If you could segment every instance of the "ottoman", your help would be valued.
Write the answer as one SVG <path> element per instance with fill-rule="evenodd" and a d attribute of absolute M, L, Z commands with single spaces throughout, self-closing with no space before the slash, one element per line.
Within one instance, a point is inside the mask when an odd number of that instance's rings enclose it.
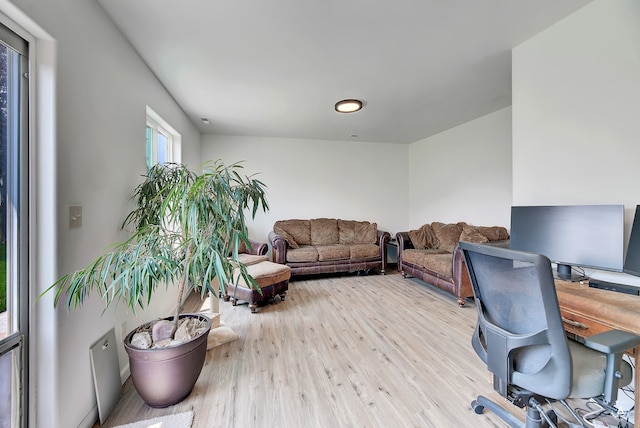
<path fill-rule="evenodd" d="M 248 302 L 251 313 L 256 313 L 258 304 L 262 302 L 271 302 L 277 294 L 283 302 L 288 290 L 288 284 L 291 274 L 291 270 L 289 266 L 268 261 L 262 261 L 257 263 L 247 266 L 247 271 L 256 281 L 263 293 L 251 288 L 240 275 L 238 285 L 232 284 L 227 284 L 224 300 L 227 301 L 231 300 L 234 306 L 236 305 L 239 300 Z"/>

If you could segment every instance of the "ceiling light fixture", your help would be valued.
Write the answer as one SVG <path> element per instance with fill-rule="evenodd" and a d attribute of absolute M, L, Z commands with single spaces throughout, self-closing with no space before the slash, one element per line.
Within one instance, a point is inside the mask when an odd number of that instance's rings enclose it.
<path fill-rule="evenodd" d="M 363 107 L 362 101 L 354 99 L 346 99 L 340 101 L 335 104 L 335 111 L 342 113 L 351 113 L 359 111 Z"/>
<path fill-rule="evenodd" d="M 204 117 L 202 118 L 201 119 L 202 123 L 206 125 L 209 125 L 210 124 L 210 120 L 208 118 Z"/>

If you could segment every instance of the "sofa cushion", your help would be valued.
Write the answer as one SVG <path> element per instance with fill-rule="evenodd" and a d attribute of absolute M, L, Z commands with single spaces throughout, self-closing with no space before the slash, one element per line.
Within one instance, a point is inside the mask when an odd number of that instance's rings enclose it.
<path fill-rule="evenodd" d="M 335 244 L 333 245 L 321 245 L 315 246 L 318 254 L 318 261 L 344 260 L 349 259 L 350 255 L 350 250 L 349 246 Z"/>
<path fill-rule="evenodd" d="M 318 252 L 315 247 L 311 246 L 301 246 L 296 249 L 289 249 L 286 253 L 286 262 L 314 262 L 318 261 Z"/>
<path fill-rule="evenodd" d="M 404 262 L 407 262 L 422 268 L 427 268 L 432 271 L 440 273 L 444 275 L 452 276 L 452 254 L 442 249 L 427 249 L 423 250 L 413 249 L 405 249 L 402 256 Z"/>
<path fill-rule="evenodd" d="M 355 235 L 354 244 L 375 244 L 377 240 L 377 223 L 371 223 L 367 221 L 360 222 L 355 222 Z"/>
<path fill-rule="evenodd" d="M 291 219 L 293 220 L 276 221 L 274 225 L 274 231 L 282 236 L 286 240 L 289 245 L 293 247 L 311 244 L 310 225 L 310 220 L 305 220 Z M 282 230 L 287 234 L 281 234 Z M 290 238 L 293 242 L 288 242 Z"/>
<path fill-rule="evenodd" d="M 437 254 L 429 257 L 429 262 L 427 268 L 440 274 L 450 278 L 453 277 L 453 263 L 451 254 Z"/>
<path fill-rule="evenodd" d="M 410 231 L 408 235 L 415 249 L 419 249 L 438 248 L 439 242 L 430 224 L 425 224 L 418 229 Z"/>
<path fill-rule="evenodd" d="M 375 258 L 380 258 L 380 247 L 375 244 L 353 244 L 349 246 L 350 250 L 350 258 L 353 260 L 357 260 Z"/>
<path fill-rule="evenodd" d="M 459 240 L 464 227 L 458 223 L 445 224 L 440 222 L 432 222 L 431 226 L 439 242 L 438 249 L 443 249 L 452 253 Z"/>
<path fill-rule="evenodd" d="M 341 244 L 349 245 L 354 244 L 375 244 L 377 240 L 377 224 L 366 221 L 338 220 L 339 242 Z"/>
<path fill-rule="evenodd" d="M 347 245 L 355 243 L 355 238 L 356 234 L 355 229 L 356 221 L 350 220 L 344 220 L 338 219 L 339 243 L 342 244 Z"/>
<path fill-rule="evenodd" d="M 337 219 L 320 218 L 310 220 L 310 231 L 311 245 L 317 246 L 318 245 L 330 245 L 339 243 L 338 223 Z"/>

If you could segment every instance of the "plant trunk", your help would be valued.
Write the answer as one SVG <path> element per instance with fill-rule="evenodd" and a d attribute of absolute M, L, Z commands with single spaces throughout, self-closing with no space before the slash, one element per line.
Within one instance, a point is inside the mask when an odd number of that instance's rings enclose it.
<path fill-rule="evenodd" d="M 189 247 L 185 259 L 185 266 L 183 270 L 183 274 L 179 284 L 178 293 L 177 303 L 174 312 L 174 316 L 173 320 L 174 326 L 174 331 L 177 330 L 180 310 L 182 306 L 182 302 L 186 288 L 186 285 L 188 277 L 188 267 L 190 263 L 190 257 L 191 251 Z"/>

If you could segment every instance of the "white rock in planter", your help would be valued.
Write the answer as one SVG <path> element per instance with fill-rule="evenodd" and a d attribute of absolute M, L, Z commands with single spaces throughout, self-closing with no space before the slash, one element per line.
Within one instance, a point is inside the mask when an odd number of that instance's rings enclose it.
<path fill-rule="evenodd" d="M 138 349 L 147 349 L 151 348 L 152 344 L 151 335 L 147 332 L 140 332 L 134 334 L 131 339 L 131 346 L 132 346 Z"/>
<path fill-rule="evenodd" d="M 156 343 L 166 339 L 170 339 L 173 337 L 175 330 L 175 326 L 173 322 L 168 320 L 159 320 L 153 324 L 152 330 L 152 334 L 153 342 Z"/>

